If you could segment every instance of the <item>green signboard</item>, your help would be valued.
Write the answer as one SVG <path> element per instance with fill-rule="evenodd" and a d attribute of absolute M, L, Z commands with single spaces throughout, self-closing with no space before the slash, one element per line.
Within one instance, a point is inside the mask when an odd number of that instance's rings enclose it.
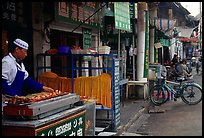
<path fill-rule="evenodd" d="M 146 12 L 145 16 L 146 18 L 146 24 L 145 39 L 145 49 L 144 64 L 144 76 L 142 77 L 147 78 L 148 74 L 148 70 L 149 66 L 148 68 L 149 62 L 149 12 Z"/>
<path fill-rule="evenodd" d="M 166 46 L 169 47 L 170 45 L 170 40 L 169 39 L 165 39 L 161 38 L 160 41 L 160 42 L 162 46 Z"/>
<path fill-rule="evenodd" d="M 83 33 L 83 49 L 86 49 L 92 47 L 92 34 L 91 29 L 82 28 L 84 29 L 82 29 Z"/>
<path fill-rule="evenodd" d="M 130 15 L 129 2 L 114 2 L 114 6 L 115 22 L 115 28 L 127 31 L 130 31 L 131 30 L 130 23 Z"/>
<path fill-rule="evenodd" d="M 36 130 L 36 135 L 39 136 L 84 136 L 85 132 L 85 111 L 84 111 L 70 117 L 57 121 L 52 124 L 48 126 L 43 127 Z"/>
<path fill-rule="evenodd" d="M 99 6 L 97 2 L 74 2 L 76 3 L 68 2 L 57 2 L 55 6 L 55 19 L 56 21 L 68 23 L 76 25 L 77 26 L 83 22 L 85 23 L 81 26 L 87 27 L 100 29 L 99 18 L 98 13 L 95 13 Z M 89 19 L 86 21 L 84 20 Z"/>
<path fill-rule="evenodd" d="M 155 54 L 154 60 L 155 58 L 154 63 L 158 63 L 158 49 L 154 48 L 154 54 L 155 52 L 154 56 Z"/>

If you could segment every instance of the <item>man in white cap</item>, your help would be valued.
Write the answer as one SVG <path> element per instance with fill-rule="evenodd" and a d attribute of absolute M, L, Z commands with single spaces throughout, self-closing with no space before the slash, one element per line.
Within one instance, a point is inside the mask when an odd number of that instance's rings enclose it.
<path fill-rule="evenodd" d="M 24 87 L 33 91 L 33 90 L 37 92 L 44 91 L 50 92 L 54 91 L 52 88 L 44 86 L 44 85 L 39 83 L 31 78 L 26 70 L 24 65 L 22 61 L 27 55 L 28 46 L 29 46 L 26 42 L 20 39 L 15 39 L 11 47 L 11 52 L 6 56 L 2 59 L 2 94 L 5 94 L 13 96 L 17 95 L 20 96 L 24 95 L 22 91 Z"/>

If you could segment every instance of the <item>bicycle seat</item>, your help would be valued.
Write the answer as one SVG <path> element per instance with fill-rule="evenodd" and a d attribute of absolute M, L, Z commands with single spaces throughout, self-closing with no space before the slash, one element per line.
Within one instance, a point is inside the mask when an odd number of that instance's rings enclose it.
<path fill-rule="evenodd" d="M 178 77 L 175 79 L 179 82 L 181 82 L 187 80 L 186 78 L 182 76 L 183 77 Z"/>

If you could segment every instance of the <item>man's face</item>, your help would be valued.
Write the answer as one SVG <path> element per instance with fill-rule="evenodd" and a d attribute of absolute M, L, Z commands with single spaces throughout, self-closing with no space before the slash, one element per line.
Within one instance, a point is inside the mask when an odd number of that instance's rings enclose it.
<path fill-rule="evenodd" d="M 22 48 L 22 49 L 17 47 L 16 49 L 16 53 L 17 57 L 19 60 L 23 60 L 27 55 L 27 50 Z"/>

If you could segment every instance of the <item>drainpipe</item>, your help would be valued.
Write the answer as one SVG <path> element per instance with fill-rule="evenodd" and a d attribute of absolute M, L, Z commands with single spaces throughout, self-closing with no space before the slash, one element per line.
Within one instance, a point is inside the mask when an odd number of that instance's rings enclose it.
<path fill-rule="evenodd" d="M 144 74 L 144 64 L 145 48 L 145 12 L 147 9 L 147 3 L 145 2 L 139 2 L 138 5 L 138 24 L 137 26 L 138 30 L 138 34 L 137 51 L 137 80 L 142 81 L 142 80 L 146 80 L 146 78 L 143 78 Z"/>

